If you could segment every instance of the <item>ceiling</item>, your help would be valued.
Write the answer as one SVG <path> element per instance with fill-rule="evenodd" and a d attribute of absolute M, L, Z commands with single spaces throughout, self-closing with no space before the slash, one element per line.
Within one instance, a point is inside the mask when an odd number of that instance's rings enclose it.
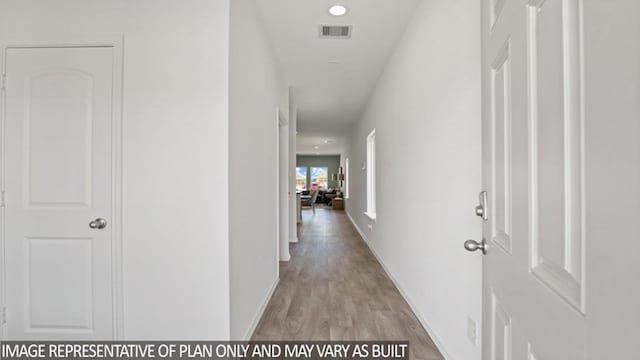
<path fill-rule="evenodd" d="M 298 132 L 297 141 L 297 153 L 305 155 L 336 155 L 340 154 L 345 150 L 346 136 L 339 134 L 340 130 L 336 131 L 308 131 L 302 133 Z"/>
<path fill-rule="evenodd" d="M 255 0 L 262 17 L 281 69 L 288 83 L 292 86 L 298 110 L 298 154 L 336 154 L 341 152 L 344 145 L 345 134 L 359 118 L 368 98 L 419 0 Z M 320 39 L 319 34 L 319 25 L 353 25 L 350 39 Z M 341 17 L 330 16 L 328 9 L 337 4 L 346 6 L 349 12 Z"/>

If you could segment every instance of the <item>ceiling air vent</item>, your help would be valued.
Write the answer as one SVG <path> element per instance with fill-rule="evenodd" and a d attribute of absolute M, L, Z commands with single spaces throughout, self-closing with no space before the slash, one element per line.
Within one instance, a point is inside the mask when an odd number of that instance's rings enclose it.
<path fill-rule="evenodd" d="M 320 25 L 320 38 L 327 38 L 338 39 L 342 38 L 343 39 L 350 38 L 351 36 L 352 26 L 330 25 Z"/>

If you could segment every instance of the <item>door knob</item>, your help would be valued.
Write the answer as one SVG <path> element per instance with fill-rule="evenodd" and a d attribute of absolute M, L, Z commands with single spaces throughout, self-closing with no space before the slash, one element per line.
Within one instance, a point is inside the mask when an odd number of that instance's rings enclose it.
<path fill-rule="evenodd" d="M 104 219 L 102 218 L 98 218 L 90 222 L 89 227 L 92 229 L 104 229 L 107 225 L 107 221 Z"/>
<path fill-rule="evenodd" d="M 465 241 L 464 246 L 467 251 L 474 252 L 478 250 L 481 250 L 483 254 L 486 254 L 488 246 L 484 237 L 480 243 L 474 240 L 469 240 Z"/>

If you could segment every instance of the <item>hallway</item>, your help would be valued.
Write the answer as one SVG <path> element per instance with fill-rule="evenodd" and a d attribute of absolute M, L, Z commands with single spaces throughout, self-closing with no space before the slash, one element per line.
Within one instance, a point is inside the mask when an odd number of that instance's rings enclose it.
<path fill-rule="evenodd" d="M 336 211 L 326 208 L 318 208 L 315 215 L 310 211 L 303 211 L 303 225 L 299 227 L 299 243 L 291 245 L 291 261 L 280 265 L 280 282 L 254 334 L 254 340 L 409 340 L 412 359 L 438 360 L 443 358 L 426 332 L 408 305 L 359 235 L 343 211 Z"/>

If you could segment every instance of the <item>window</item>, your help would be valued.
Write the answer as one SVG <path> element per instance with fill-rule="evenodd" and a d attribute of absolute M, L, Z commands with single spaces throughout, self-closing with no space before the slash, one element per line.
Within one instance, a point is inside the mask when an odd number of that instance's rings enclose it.
<path fill-rule="evenodd" d="M 328 167 L 311 167 L 311 184 L 310 186 L 311 190 L 326 190 L 328 187 Z"/>
<path fill-rule="evenodd" d="M 345 199 L 349 199 L 349 158 L 346 158 L 345 161 L 345 174 L 344 189 L 344 193 Z"/>
<path fill-rule="evenodd" d="M 376 171 L 376 162 L 375 129 L 367 136 L 366 143 L 366 179 L 367 189 L 366 187 L 367 195 L 366 210 L 365 214 L 372 219 L 376 220 L 376 177 L 375 179 Z"/>
<path fill-rule="evenodd" d="M 307 172 L 308 168 L 306 167 L 297 167 L 296 170 L 296 190 L 299 191 L 307 190 Z"/>

